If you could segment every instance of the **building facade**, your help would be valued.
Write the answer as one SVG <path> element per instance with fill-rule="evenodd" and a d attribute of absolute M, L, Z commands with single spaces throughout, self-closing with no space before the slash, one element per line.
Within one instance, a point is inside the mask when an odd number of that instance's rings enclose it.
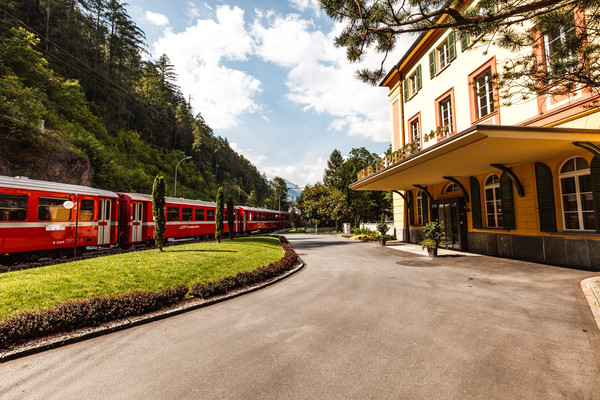
<path fill-rule="evenodd" d="M 460 250 L 547 263 L 600 269 L 600 109 L 597 105 L 598 97 L 584 87 L 563 96 L 539 95 L 531 92 L 511 105 L 503 105 L 496 80 L 498 74 L 516 55 L 493 45 L 478 48 L 450 29 L 423 33 L 380 84 L 389 89 L 392 127 L 391 131 L 392 155 L 361 172 L 350 188 L 354 190 L 394 190 L 394 221 L 401 240 L 417 243 L 423 239 L 422 226 L 433 219 L 442 222 L 449 247 Z M 564 39 L 564 32 L 539 36 L 536 56 L 542 59 L 552 57 L 552 44 Z M 516 93 L 517 88 L 502 88 Z"/>

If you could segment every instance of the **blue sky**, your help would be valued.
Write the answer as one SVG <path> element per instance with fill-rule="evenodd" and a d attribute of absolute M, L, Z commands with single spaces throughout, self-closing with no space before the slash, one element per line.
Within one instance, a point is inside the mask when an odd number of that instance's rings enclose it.
<path fill-rule="evenodd" d="M 190 96 L 194 112 L 200 112 L 217 135 L 227 138 L 234 149 L 247 158 L 270 178 L 280 176 L 301 186 L 322 180 L 323 170 L 332 151 L 337 148 L 345 156 L 354 147 L 365 147 L 373 152 L 384 153 L 390 142 L 390 111 L 386 88 L 372 87 L 354 80 L 353 73 L 359 66 L 379 66 L 380 57 L 371 53 L 361 65 L 350 65 L 345 58 L 345 50 L 333 47 L 333 38 L 340 29 L 318 7 L 317 0 L 215 0 L 203 1 L 173 0 L 129 0 L 128 11 L 135 22 L 145 32 L 148 57 L 155 60 L 164 53 L 171 59 L 178 75 L 178 83 L 186 97 Z M 407 41 L 398 47 L 396 56 L 389 57 L 388 69 L 396 62 L 411 42 Z"/>

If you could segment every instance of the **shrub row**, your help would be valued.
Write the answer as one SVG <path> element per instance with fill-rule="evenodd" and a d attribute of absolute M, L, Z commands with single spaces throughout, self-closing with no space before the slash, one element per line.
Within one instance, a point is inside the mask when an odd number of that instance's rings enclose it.
<path fill-rule="evenodd" d="M 279 239 L 285 253 L 283 258 L 266 266 L 260 267 L 252 271 L 244 272 L 240 272 L 235 275 L 225 277 L 217 281 L 202 283 L 195 283 L 190 289 L 190 295 L 195 297 L 204 298 L 225 294 L 230 291 L 268 280 L 292 269 L 296 262 L 298 257 L 285 237 L 280 236 Z"/>
<path fill-rule="evenodd" d="M 79 328 L 96 326 L 102 323 L 128 317 L 137 316 L 164 308 L 183 300 L 188 292 L 193 296 L 205 298 L 226 293 L 231 290 L 265 281 L 293 268 L 298 257 L 285 237 L 281 236 L 279 239 L 285 254 L 282 259 L 253 271 L 239 273 L 234 276 L 225 277 L 218 281 L 205 283 L 196 283 L 189 289 L 184 284 L 158 291 L 138 291 L 112 296 L 90 298 L 67 302 L 46 310 L 35 312 L 25 312 L 10 318 L 0 321 L 0 349 L 8 349 L 20 343 L 53 334 L 67 332 Z"/>

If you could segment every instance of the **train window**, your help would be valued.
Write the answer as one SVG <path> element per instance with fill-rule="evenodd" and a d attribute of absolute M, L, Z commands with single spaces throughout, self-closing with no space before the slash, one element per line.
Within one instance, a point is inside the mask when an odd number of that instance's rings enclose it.
<path fill-rule="evenodd" d="M 211 209 L 207 209 L 206 212 L 208 222 L 209 221 L 214 221 L 215 219 L 215 210 Z"/>
<path fill-rule="evenodd" d="M 92 221 L 93 221 L 94 213 L 94 201 L 92 200 L 81 200 L 80 203 L 80 210 L 79 221 L 87 222 Z"/>
<path fill-rule="evenodd" d="M 26 195 L 0 194 L 0 221 L 22 221 L 26 220 L 27 214 L 27 201 L 28 199 Z"/>
<path fill-rule="evenodd" d="M 204 221 L 204 209 L 201 209 L 199 208 L 195 210 L 195 220 L 198 221 Z"/>
<path fill-rule="evenodd" d="M 179 207 L 168 206 L 167 209 L 167 221 L 179 221 Z"/>
<path fill-rule="evenodd" d="M 192 221 L 193 219 L 193 209 L 191 208 L 182 208 L 182 220 L 185 221 Z"/>
<path fill-rule="evenodd" d="M 70 199 L 66 198 L 54 198 L 40 197 L 38 205 L 38 220 L 43 221 L 69 221 L 71 216 L 71 210 L 67 209 L 63 206 L 63 203 Z"/>

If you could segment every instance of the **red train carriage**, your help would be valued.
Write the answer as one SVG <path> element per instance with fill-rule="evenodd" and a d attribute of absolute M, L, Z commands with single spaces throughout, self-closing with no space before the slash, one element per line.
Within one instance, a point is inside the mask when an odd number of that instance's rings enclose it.
<path fill-rule="evenodd" d="M 242 210 L 242 223 L 241 230 L 242 232 L 263 231 L 270 231 L 286 227 L 289 222 L 289 215 L 287 218 L 287 224 L 285 221 L 285 215 L 286 213 L 272 210 L 242 206 L 238 208 Z"/>
<path fill-rule="evenodd" d="M 83 186 L 0 176 L 0 253 L 5 261 L 12 261 L 29 258 L 37 258 L 41 255 L 56 256 L 68 254 L 74 247 L 76 230 L 77 234 L 76 242 L 78 247 L 93 246 L 109 246 L 117 243 L 117 235 L 118 197 L 116 193 Z M 77 202 L 76 206 L 67 202 Z M 65 205 L 74 207 L 70 210 Z"/>
<path fill-rule="evenodd" d="M 206 237 L 213 236 L 215 232 L 216 204 L 212 202 L 166 197 L 165 202 L 166 226 L 165 239 L 191 237 Z M 123 247 L 127 247 L 133 244 L 147 243 L 153 241 L 154 227 L 154 220 L 152 214 L 152 196 L 147 194 L 125 193 L 118 193 L 121 200 L 120 237 L 120 242 Z M 240 232 L 240 212 L 236 207 L 234 232 Z M 225 210 L 224 232 L 228 233 L 229 229 Z"/>

